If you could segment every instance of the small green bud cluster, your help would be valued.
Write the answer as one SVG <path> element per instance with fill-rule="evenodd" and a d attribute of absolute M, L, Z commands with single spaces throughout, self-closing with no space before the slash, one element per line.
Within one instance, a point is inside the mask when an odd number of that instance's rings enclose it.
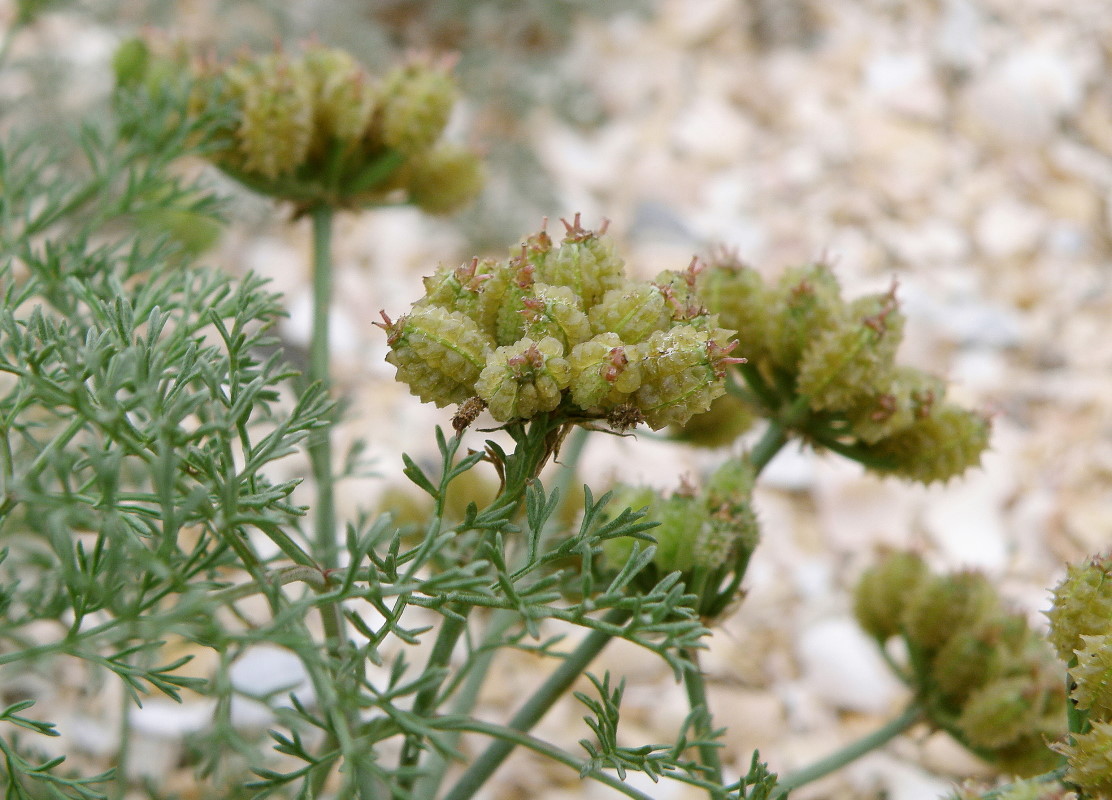
<path fill-rule="evenodd" d="M 904 639 L 910 656 L 911 680 L 933 722 L 983 757 L 1017 773 L 1033 774 L 1053 764 L 1054 758 L 1043 742 L 1061 735 L 1063 726 L 1061 710 L 1064 694 L 1053 655 L 1023 617 L 1006 611 L 991 583 L 981 573 L 966 571 L 948 575 L 933 575 L 922 559 L 911 553 L 892 553 L 864 573 L 855 588 L 854 611 L 861 626 L 882 644 L 897 635 Z"/>
<path fill-rule="evenodd" d="M 1072 685 L 1071 700 L 1085 718 L 1084 729 L 1073 733 L 1069 742 L 1055 747 L 1066 757 L 1069 767 L 1065 780 L 1083 789 L 1088 797 L 1112 797 L 1112 557 L 1094 557 L 1085 563 L 1070 566 L 1065 577 L 1053 591 L 1053 606 L 1047 614 L 1050 624 L 1049 638 L 1060 658 L 1068 664 Z"/>
<path fill-rule="evenodd" d="M 474 199 L 482 185 L 481 163 L 474 152 L 440 140 L 456 98 L 456 87 L 445 65 L 415 58 L 379 79 L 371 75 L 346 51 L 312 44 L 296 56 L 282 52 L 240 58 L 230 65 L 201 65 L 195 71 L 190 111 L 197 115 L 213 113 L 223 120 L 208 152 L 218 167 L 255 190 L 308 207 L 316 204 L 353 208 L 388 202 L 410 202 L 431 213 L 448 213 Z M 138 38 L 122 44 L 113 60 L 119 87 L 157 87 L 172 73 L 185 76 L 190 70 L 186 58 L 165 56 Z"/>
<path fill-rule="evenodd" d="M 457 268 L 444 268 L 425 280 L 426 293 L 406 315 L 393 322 L 383 314 L 390 348 L 387 360 L 397 368 L 397 377 L 424 401 L 443 406 L 479 398 L 500 423 L 524 420 L 559 409 L 568 419 L 603 419 L 619 429 L 644 421 L 655 430 L 671 424 L 682 424 L 724 394 L 725 368 L 739 360 L 728 356 L 736 344 L 694 293 L 695 270 L 662 273 L 653 283 L 628 279 L 604 229 L 597 233 L 583 228 L 577 215 L 561 243 L 555 244 L 544 230 L 528 238 L 507 261 L 475 260 Z"/>
<path fill-rule="evenodd" d="M 743 373 L 774 417 L 782 417 L 789 408 L 795 409 L 785 422 L 819 446 L 826 444 L 853 456 L 872 469 L 926 483 L 946 480 L 977 464 L 989 441 L 990 426 L 986 417 L 944 402 L 945 384 L 941 379 L 894 361 L 905 323 L 894 290 L 846 301 L 831 269 L 821 262 L 790 269 L 776 282 L 769 285 L 758 272 L 729 254 L 716 255 L 698 276 L 695 287 L 723 326 L 737 331 L 748 365 Z"/>
<path fill-rule="evenodd" d="M 649 532 L 657 542 L 652 563 L 639 577 L 648 588 L 672 572 L 682 572 L 687 590 L 697 595 L 697 610 L 705 619 L 715 619 L 731 605 L 751 554 L 759 542 L 759 529 L 751 498 L 755 475 L 748 458 L 734 458 L 727 461 L 711 474 L 702 491 L 686 484 L 668 497 L 644 487 L 619 486 L 612 505 L 618 508 L 647 509 L 648 519 L 660 524 Z M 603 551 L 605 565 L 616 571 L 626 564 L 633 550 L 634 539 L 624 537 L 605 541 Z"/>

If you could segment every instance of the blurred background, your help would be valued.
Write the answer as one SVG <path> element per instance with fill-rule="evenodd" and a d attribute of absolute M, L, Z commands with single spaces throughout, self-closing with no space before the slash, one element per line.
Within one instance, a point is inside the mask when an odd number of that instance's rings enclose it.
<path fill-rule="evenodd" d="M 1063 564 L 1112 545 L 1112 239 L 1109 235 L 1112 158 L 1112 7 L 1104 0 L 616 0 L 600 3 L 563 0 L 184 0 L 2 1 L 0 132 L 34 129 L 59 143 L 75 125 L 109 117 L 113 50 L 124 38 L 155 29 L 217 58 L 312 39 L 347 49 L 375 71 L 413 50 L 454 53 L 463 97 L 449 135 L 485 150 L 490 178 L 481 200 L 453 218 L 434 219 L 407 208 L 344 215 L 338 220 L 335 333 L 339 385 L 351 406 L 341 437 L 366 437 L 377 475 L 343 484 L 342 511 L 370 507 L 401 481 L 399 452 L 432 448 L 431 426 L 449 415 L 421 405 L 393 380 L 377 312 L 403 313 L 435 266 L 504 252 L 542 223 L 580 212 L 589 227 L 607 218 L 632 271 L 648 278 L 723 243 L 769 275 L 817 257 L 831 260 L 850 297 L 896 282 L 909 323 L 902 359 L 950 378 L 952 398 L 994 412 L 994 442 L 982 468 L 949 485 L 927 489 L 864 475 L 854 464 L 797 450 L 782 453 L 763 477 L 757 500 L 765 538 L 749 571 L 746 602 L 716 635 L 704 661 L 721 724 L 730 726 L 723 757 L 737 772 L 757 747 L 773 770 L 788 771 L 873 728 L 901 707 L 902 691 L 850 618 L 848 588 L 881 548 L 915 547 L 940 568 L 979 567 L 999 582 L 1010 601 L 1038 624 Z M 230 200 L 226 229 L 204 260 L 236 273 L 259 271 L 287 296 L 291 314 L 281 332 L 293 355 L 309 341 L 308 225 L 213 173 L 205 178 Z M 793 797 L 933 798 L 984 768 L 944 737 L 919 731 Z M 652 437 L 596 437 L 584 457 L 583 478 L 594 487 L 619 477 L 667 488 L 725 455 L 684 450 Z M 655 741 L 683 719 L 684 695 L 665 667 L 616 646 L 595 666 L 629 674 L 625 717 L 630 742 Z M 181 735 L 205 716 L 187 705 L 146 712 L 137 723 L 151 755 L 133 760 L 182 797 L 198 797 L 181 756 Z M 493 797 L 599 798 L 617 795 L 521 755 L 502 769 Z M 583 735 L 580 709 L 569 705 L 548 715 L 540 735 L 572 743 Z M 518 697 L 512 665 L 484 699 L 491 712 Z M 75 715 L 87 756 L 98 759 L 96 714 Z M 697 796 L 666 782 L 648 790 L 663 800 Z"/>

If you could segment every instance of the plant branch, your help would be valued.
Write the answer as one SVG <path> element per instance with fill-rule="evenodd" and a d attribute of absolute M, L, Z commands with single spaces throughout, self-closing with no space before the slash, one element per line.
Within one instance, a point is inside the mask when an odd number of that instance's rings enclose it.
<path fill-rule="evenodd" d="M 698 651 L 692 648 L 685 654 L 692 664 L 692 668 L 684 670 L 683 678 L 690 708 L 692 712 L 702 709 L 705 713 L 704 724 L 710 730 L 712 718 L 706 692 L 705 677 L 699 666 Z M 698 746 L 700 761 L 707 771 L 710 781 L 720 787 L 723 783 L 722 768 L 717 746 L 709 742 Z M 715 800 L 723 800 L 725 793 L 720 789 L 710 791 L 710 796 Z"/>
<path fill-rule="evenodd" d="M 778 781 L 772 800 L 783 798 L 792 790 L 823 777 L 843 767 L 871 751 L 880 747 L 908 730 L 923 719 L 924 715 L 921 708 L 913 703 L 899 716 L 880 728 L 806 767 L 786 776 Z"/>
<path fill-rule="evenodd" d="M 584 762 L 559 748 L 513 727 L 502 726 L 491 723 L 463 718 L 446 718 L 430 722 L 432 726 L 443 730 L 473 732 L 493 737 L 497 740 L 491 747 L 504 744 L 507 752 L 515 746 L 519 745 L 578 771 L 585 777 L 589 777 L 606 785 L 635 800 L 653 800 L 652 797 L 632 787 L 615 777 L 596 769 L 583 772 Z"/>

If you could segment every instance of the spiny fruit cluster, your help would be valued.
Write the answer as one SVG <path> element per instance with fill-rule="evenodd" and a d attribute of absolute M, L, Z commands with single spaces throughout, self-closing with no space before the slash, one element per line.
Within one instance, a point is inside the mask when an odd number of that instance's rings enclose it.
<path fill-rule="evenodd" d="M 444 268 L 425 280 L 426 293 L 405 316 L 393 321 L 383 313 L 390 351 L 387 360 L 397 368 L 397 377 L 424 401 L 443 406 L 479 399 L 499 422 L 516 421 L 559 410 L 567 419 L 603 419 L 619 429 L 644 421 L 655 430 L 670 424 L 682 424 L 723 394 L 726 368 L 739 360 L 728 355 L 736 345 L 695 293 L 696 270 L 663 273 L 651 282 L 628 279 L 605 231 L 584 230 L 577 214 L 559 245 L 543 230 L 529 237 L 507 261 L 476 260 L 457 268 Z"/>
<path fill-rule="evenodd" d="M 895 357 L 905 322 L 893 290 L 846 301 L 831 269 L 821 262 L 787 270 L 776 283 L 767 284 L 759 272 L 725 252 L 714 257 L 698 275 L 694 287 L 723 326 L 735 330 L 748 363 L 741 371 L 765 411 L 818 446 L 826 446 L 855 458 L 872 469 L 926 483 L 944 481 L 977 464 L 988 443 L 990 428 L 987 418 L 944 401 L 945 381 L 920 370 L 895 363 Z"/>
<path fill-rule="evenodd" d="M 907 646 L 910 664 L 908 679 L 933 723 L 981 756 L 1014 773 L 1031 775 L 1053 767 L 1057 759 L 1044 743 L 1064 733 L 1064 692 L 1058 666 L 1045 642 L 1032 631 L 1024 617 L 1006 611 L 992 585 L 983 574 L 970 571 L 934 576 L 920 557 L 910 553 L 894 553 L 863 574 L 855 590 L 855 612 L 860 625 L 883 646 L 891 637 L 902 636 Z"/>
<path fill-rule="evenodd" d="M 686 589 L 697 596 L 695 608 L 704 619 L 714 619 L 723 613 L 733 601 L 751 555 L 759 542 L 759 527 L 751 503 L 751 496 L 755 475 L 748 458 L 732 458 L 716 469 L 700 491 L 686 484 L 668 497 L 646 487 L 618 486 L 615 491 L 612 507 L 647 511 L 647 518 L 660 524 L 649 532 L 656 541 L 656 549 L 652 563 L 637 577 L 649 588 L 671 572 L 681 571 Z M 635 542 L 631 537 L 621 537 L 605 541 L 602 555 L 608 568 L 619 570 L 629 561 Z"/>
<path fill-rule="evenodd" d="M 307 206 L 320 203 L 352 208 L 393 201 L 410 202 L 432 213 L 447 213 L 469 202 L 482 187 L 482 172 L 478 157 L 465 148 L 440 140 L 456 98 L 456 87 L 445 65 L 416 58 L 378 79 L 370 74 L 346 51 L 310 44 L 298 56 L 283 52 L 242 57 L 229 65 L 204 64 L 198 67 L 190 102 L 194 114 L 209 113 L 222 120 L 209 155 L 220 168 L 257 191 Z M 189 70 L 182 53 L 154 52 L 145 40 L 126 41 L 115 57 L 118 84 L 125 86 L 153 85 L 169 72 Z"/>
<path fill-rule="evenodd" d="M 1048 613 L 1050 624 L 1050 639 L 1060 658 L 1068 664 L 1072 683 L 1071 699 L 1083 719 L 1081 730 L 1072 734 L 1069 743 L 1056 747 L 1067 759 L 1069 769 L 1065 777 L 1067 781 L 1083 789 L 1088 797 L 1112 798 L 1112 557 L 1096 557 L 1083 564 L 1070 566 L 1066 576 L 1054 591 L 1052 608 Z"/>

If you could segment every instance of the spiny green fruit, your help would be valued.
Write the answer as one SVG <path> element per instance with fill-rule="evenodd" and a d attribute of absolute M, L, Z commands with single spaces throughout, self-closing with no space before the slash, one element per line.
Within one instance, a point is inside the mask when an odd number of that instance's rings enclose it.
<path fill-rule="evenodd" d="M 389 73 L 383 81 L 380 116 L 378 123 L 379 136 L 385 145 L 408 155 L 416 154 L 426 150 L 439 138 L 447 123 L 456 98 L 456 88 L 447 70 L 429 63 L 414 61 Z"/>
<path fill-rule="evenodd" d="M 1087 798 L 1105 798 L 1112 797 L 1112 722 L 1099 721 L 1093 723 L 1090 731 L 1083 734 L 1073 734 L 1071 743 L 1054 745 L 1054 749 L 1066 757 L 1068 765 L 1068 770 L 1065 776 L 1066 781 L 1075 785 L 1084 791 Z"/>
<path fill-rule="evenodd" d="M 142 38 L 134 37 L 121 43 L 117 48 L 113 56 L 112 65 L 115 76 L 116 86 L 125 88 L 133 88 L 142 84 L 146 76 L 152 56 L 150 48 Z"/>
<path fill-rule="evenodd" d="M 461 402 L 476 394 L 475 382 L 486 365 L 493 343 L 478 328 L 473 320 L 461 313 L 434 306 L 415 307 L 411 313 L 393 322 L 383 313 L 384 325 L 391 350 L 386 360 L 397 368 L 397 379 L 407 384 L 411 392 L 426 402 L 434 402 L 438 407 Z"/>
<path fill-rule="evenodd" d="M 537 414 L 553 410 L 560 404 L 562 391 L 569 385 L 571 369 L 560 342 L 551 336 L 537 341 L 526 337 L 511 345 L 499 347 L 489 354 L 486 363 L 475 385 L 475 394 L 487 402 L 489 411 L 496 420 L 504 422 L 516 419 L 527 419 Z"/>
<path fill-rule="evenodd" d="M 510 259 L 504 267 L 494 271 L 489 281 L 483 286 L 480 298 L 480 315 L 483 320 L 492 319 L 494 340 L 501 346 L 513 344 L 524 335 L 526 322 L 523 312 L 526 308 L 525 301 L 533 296 L 536 279 L 534 266 L 521 258 Z"/>
<path fill-rule="evenodd" d="M 908 598 L 914 595 L 921 584 L 929 578 L 929 569 L 924 561 L 918 555 L 908 552 L 897 552 L 891 554 L 864 572 L 858 581 L 854 593 L 854 612 L 857 620 L 863 629 L 879 641 L 884 641 L 900 632 L 903 616 Z"/>
<path fill-rule="evenodd" d="M 1032 698 L 1033 686 L 1028 678 L 1018 677 L 993 681 L 973 692 L 964 705 L 957 721 L 957 725 L 969 743 L 977 747 L 996 749 L 1013 743 L 1038 725 L 1040 718 L 1039 698 Z"/>
<path fill-rule="evenodd" d="M 944 482 L 979 464 L 982 454 L 988 447 L 991 431 L 990 420 L 979 413 L 949 404 L 944 404 L 928 415 L 869 446 L 868 453 L 871 460 L 866 463 L 870 468 L 883 474 L 890 474 L 927 484 L 937 481 Z"/>
<path fill-rule="evenodd" d="M 915 591 L 910 593 L 902 613 L 902 628 L 910 643 L 924 652 L 935 652 L 962 628 L 973 627 L 1000 613 L 998 597 L 991 584 L 983 574 L 971 571 L 963 571 L 952 575 L 934 576 L 921 581 Z"/>
<path fill-rule="evenodd" d="M 692 553 L 693 564 L 712 571 L 728 565 L 741 553 L 752 553 L 759 542 L 760 534 L 756 513 L 749 504 L 745 503 L 722 504 L 717 510 L 712 510 L 696 538 Z"/>
<path fill-rule="evenodd" d="M 703 271 L 703 265 L 694 257 L 686 270 L 681 271 L 667 270 L 660 273 L 653 282 L 664 298 L 674 322 L 699 324 L 701 318 L 709 317 L 710 313 L 698 290 L 698 275 Z M 713 322 L 717 325 L 717 317 Z"/>
<path fill-rule="evenodd" d="M 753 407 L 732 394 L 727 393 L 713 400 L 708 411 L 691 417 L 683 426 L 670 426 L 669 431 L 670 437 L 677 441 L 694 446 L 711 448 L 728 446 L 753 426 L 757 419 Z"/>
<path fill-rule="evenodd" d="M 573 402 L 584 411 L 592 413 L 606 411 L 629 401 L 631 395 L 641 385 L 640 348 L 626 346 L 616 333 L 602 333 L 574 347 L 568 358 L 572 371 L 570 387 Z"/>
<path fill-rule="evenodd" d="M 1046 613 L 1050 623 L 1049 638 L 1062 661 L 1068 663 L 1084 646 L 1083 635 L 1093 636 L 1112 633 L 1112 558 L 1095 558 L 1085 563 L 1069 566 L 1065 577 L 1054 590 L 1052 608 Z"/>
<path fill-rule="evenodd" d="M 816 263 L 790 269 L 784 273 L 771 293 L 770 326 L 768 341 L 772 366 L 782 372 L 795 375 L 804 351 L 822 332 L 834 326 L 844 317 L 845 309 L 837 279 L 825 263 Z"/>
<path fill-rule="evenodd" d="M 228 71 L 227 78 L 235 93 L 242 97 L 242 110 L 236 133 L 243 172 L 256 173 L 269 179 L 293 173 L 305 160 L 312 142 L 314 113 L 313 81 L 302 61 L 292 59 L 282 54 L 276 54 L 241 64 Z"/>
<path fill-rule="evenodd" d="M 579 299 L 569 287 L 535 283 L 532 288 L 532 295 L 523 297 L 523 308 L 520 313 L 523 317 L 525 335 L 535 339 L 551 336 L 559 340 L 566 352 L 592 337 L 590 324 Z"/>
<path fill-rule="evenodd" d="M 358 62 L 346 51 L 320 46 L 313 46 L 306 49 L 303 56 L 305 67 L 311 77 L 315 116 L 313 150 L 321 154 L 333 140 L 351 148 L 359 143 L 367 132 L 377 101 L 377 94 L 370 77 Z"/>
<path fill-rule="evenodd" d="M 678 325 L 668 330 L 655 333 L 641 345 L 644 353 L 642 383 L 635 396 L 635 403 L 641 410 L 648 425 L 655 431 L 671 424 L 683 425 L 695 414 L 707 411 L 714 399 L 725 393 L 724 377 L 726 366 L 739 360 L 727 356 L 737 343 L 729 341 L 728 332 L 720 329 L 709 331 L 685 325 Z"/>
<path fill-rule="evenodd" d="M 869 397 L 858 400 L 848 414 L 852 434 L 863 442 L 871 444 L 911 426 L 916 420 L 930 416 L 943 401 L 946 387 L 943 379 L 912 367 L 895 365 L 877 385 L 878 392 Z"/>
<path fill-rule="evenodd" d="M 404 174 L 404 181 L 411 201 L 424 211 L 431 214 L 448 214 L 463 207 L 476 198 L 484 185 L 484 175 L 481 161 L 472 151 L 454 144 L 443 143 L 434 145 L 413 161 Z"/>
<path fill-rule="evenodd" d="M 709 312 L 718 315 L 719 324 L 724 328 L 737 331 L 736 337 L 741 344 L 740 354 L 755 363 L 769 358 L 771 352 L 769 340 L 772 323 L 772 305 L 771 292 L 760 273 L 742 262 L 736 255 L 724 251 L 711 256 L 705 269 L 698 273 L 696 287 Z"/>
<path fill-rule="evenodd" d="M 490 277 L 489 270 L 495 267 L 493 261 L 474 258 L 469 262 L 454 268 L 441 266 L 433 275 L 422 278 L 426 292 L 425 296 L 413 305 L 418 306 L 436 306 L 451 311 L 458 311 L 473 319 L 481 329 L 485 329 L 480 320 L 480 293 L 484 284 Z"/>
<path fill-rule="evenodd" d="M 657 550 L 654 561 L 663 574 L 675 571 L 688 572 L 695 564 L 696 543 L 709 516 L 701 499 L 693 495 L 678 493 L 668 498 L 658 501 L 652 507 L 650 518 L 661 524 L 650 532 L 657 541 Z"/>
<path fill-rule="evenodd" d="M 753 465 L 748 457 L 735 457 L 726 460 L 714 470 L 708 479 L 704 490 L 708 505 L 713 510 L 717 510 L 724 506 L 748 505 L 755 483 L 756 477 Z"/>
<path fill-rule="evenodd" d="M 808 397 L 810 406 L 816 411 L 850 409 L 860 399 L 874 393 L 882 379 L 892 367 L 896 348 L 902 335 L 903 317 L 898 311 L 894 293 L 863 298 L 850 305 L 843 319 L 832 321 L 830 326 L 819 330 L 803 351 L 796 383 L 796 392 Z"/>
<path fill-rule="evenodd" d="M 1090 718 L 1112 722 L 1112 619 L 1108 623 L 1109 633 L 1098 635 L 1080 635 L 1084 645 L 1077 653 L 1077 665 L 1069 670 L 1076 686 L 1072 695 L 1079 709 L 1088 710 Z"/>
<path fill-rule="evenodd" d="M 559 246 L 546 252 L 537 269 L 537 279 L 546 283 L 570 287 L 582 300 L 584 308 L 589 312 L 602 298 L 608 290 L 620 287 L 624 282 L 623 272 L 624 262 L 614 254 L 612 242 L 605 235 L 607 225 L 605 221 L 597 233 L 583 228 L 580 222 L 580 215 L 576 214 L 572 223 L 565 221 L 566 235 Z"/>
<path fill-rule="evenodd" d="M 592 331 L 597 334 L 611 332 L 617 334 L 625 343 L 636 344 L 645 340 L 654 332 L 668 328 L 671 324 L 671 312 L 659 287 L 651 283 L 626 280 L 623 285 L 606 291 L 598 304 L 591 308 L 589 314 Z"/>
<path fill-rule="evenodd" d="M 930 676 L 941 698 L 952 708 L 957 709 L 963 705 L 970 694 L 998 676 L 1003 658 L 1014 657 L 1014 653 L 1006 653 L 1001 645 L 998 628 L 990 620 L 978 626 L 959 629 L 937 652 L 930 665 Z"/>

